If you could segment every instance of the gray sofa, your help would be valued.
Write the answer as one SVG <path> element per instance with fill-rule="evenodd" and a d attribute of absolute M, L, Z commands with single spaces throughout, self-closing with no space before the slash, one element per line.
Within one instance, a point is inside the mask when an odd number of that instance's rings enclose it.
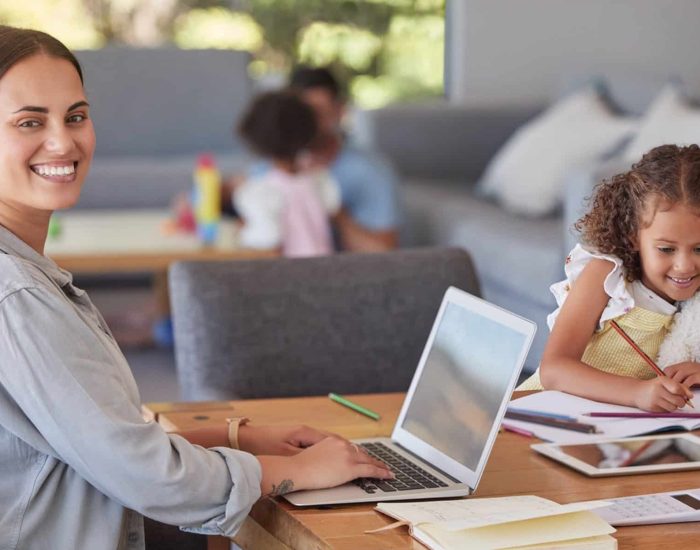
<path fill-rule="evenodd" d="M 214 153 L 220 168 L 228 173 L 238 169 L 247 161 L 242 145 L 233 135 L 234 124 L 252 96 L 252 86 L 247 70 L 249 56 L 245 53 L 220 50 L 180 50 L 175 48 L 139 49 L 108 47 L 101 50 L 77 52 L 77 56 L 83 67 L 85 84 L 97 138 L 95 157 L 78 208 L 130 208 L 167 207 L 176 193 L 190 189 L 192 172 L 197 154 L 203 152 Z"/>
<path fill-rule="evenodd" d="M 557 306 L 548 286 L 564 277 L 563 267 L 565 256 L 578 240 L 571 227 L 585 209 L 586 200 L 601 177 L 626 169 L 619 161 L 572 169 L 564 182 L 565 197 L 559 212 L 543 218 L 526 218 L 509 213 L 493 201 L 482 196 L 476 184 L 488 162 L 513 132 L 542 108 L 505 108 L 479 109 L 444 103 L 402 105 L 356 113 L 358 139 L 367 146 L 383 152 L 394 163 L 402 178 L 401 190 L 404 209 L 402 240 L 404 246 L 442 245 L 463 247 L 472 255 L 485 298 L 538 323 L 538 331 L 525 368 L 532 371 L 537 366 L 549 332 L 545 317 Z M 641 94 L 637 88 L 613 87 L 618 105 L 625 105 L 625 112 L 632 114 L 641 113 L 664 81 L 656 81 Z"/>

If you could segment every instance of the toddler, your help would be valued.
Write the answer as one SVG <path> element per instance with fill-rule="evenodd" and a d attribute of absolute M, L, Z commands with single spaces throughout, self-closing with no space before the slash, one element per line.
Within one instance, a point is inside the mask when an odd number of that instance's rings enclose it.
<path fill-rule="evenodd" d="M 559 306 L 548 318 L 551 333 L 538 371 L 518 389 L 555 389 L 599 401 L 631 406 L 652 411 L 672 411 L 684 406 L 692 394 L 688 387 L 700 382 L 700 364 L 686 361 L 667 366 L 664 371 L 669 377 L 657 377 L 649 366 L 609 324 L 613 318 L 649 357 L 656 359 L 662 342 L 668 332 L 679 303 L 692 298 L 700 287 L 700 147 L 665 145 L 653 149 L 628 171 L 603 182 L 596 188 L 589 212 L 577 222 L 576 229 L 581 232 L 583 245 L 577 245 L 567 258 L 565 264 L 566 280 L 551 286 Z"/>
<path fill-rule="evenodd" d="M 329 217 L 340 209 L 340 195 L 337 185 L 326 171 L 312 166 L 305 159 L 305 151 L 316 136 L 317 124 L 314 112 L 292 91 L 279 91 L 262 94 L 255 99 L 241 121 L 239 133 L 253 151 L 271 163 L 271 169 L 264 174 L 245 181 L 234 193 L 234 206 L 245 222 L 241 232 L 241 241 L 244 246 L 256 248 L 280 248 L 284 256 L 293 257 L 325 255 L 333 252 L 333 242 Z"/>

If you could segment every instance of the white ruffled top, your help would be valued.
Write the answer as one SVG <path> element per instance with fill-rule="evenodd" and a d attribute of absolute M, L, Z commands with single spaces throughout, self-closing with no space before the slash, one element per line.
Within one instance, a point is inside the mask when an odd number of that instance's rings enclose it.
<path fill-rule="evenodd" d="M 604 290 L 610 298 L 607 305 L 603 311 L 598 324 L 598 330 L 602 329 L 605 321 L 616 318 L 629 312 L 636 306 L 653 312 L 672 316 L 677 310 L 677 306 L 668 302 L 646 287 L 641 281 L 637 280 L 630 282 L 626 280 L 622 260 L 616 256 L 599 253 L 577 244 L 567 257 L 565 263 L 565 269 L 566 279 L 551 286 L 550 290 L 555 297 L 558 307 L 546 318 L 550 331 L 573 284 L 578 278 L 586 265 L 594 258 L 609 260 L 613 265 L 604 282 Z"/>

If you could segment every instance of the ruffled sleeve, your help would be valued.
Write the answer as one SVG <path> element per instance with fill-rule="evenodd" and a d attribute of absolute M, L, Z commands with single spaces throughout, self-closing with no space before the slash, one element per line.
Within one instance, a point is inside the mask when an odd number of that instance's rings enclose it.
<path fill-rule="evenodd" d="M 604 289 L 610 299 L 600 318 L 598 326 L 601 330 L 604 322 L 629 312 L 635 305 L 635 300 L 626 279 L 621 259 L 615 256 L 603 254 L 589 250 L 578 244 L 567 257 L 565 263 L 565 269 L 566 279 L 551 286 L 550 290 L 553 294 L 559 307 L 547 317 L 548 326 L 551 330 L 568 295 L 573 285 L 580 275 L 587 264 L 594 258 L 604 259 L 611 262 L 611 270 L 604 282 Z"/>

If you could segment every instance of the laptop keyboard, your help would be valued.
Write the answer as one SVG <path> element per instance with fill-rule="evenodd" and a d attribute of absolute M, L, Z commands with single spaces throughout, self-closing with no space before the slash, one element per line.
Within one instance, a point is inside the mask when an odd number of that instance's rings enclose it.
<path fill-rule="evenodd" d="M 378 490 L 386 492 L 413 490 L 428 488 L 447 487 L 446 483 L 431 474 L 413 462 L 408 460 L 384 444 L 377 442 L 359 444 L 367 453 L 390 466 L 396 477 L 394 480 L 384 480 L 365 478 L 360 478 L 352 481 L 370 495 Z"/>

